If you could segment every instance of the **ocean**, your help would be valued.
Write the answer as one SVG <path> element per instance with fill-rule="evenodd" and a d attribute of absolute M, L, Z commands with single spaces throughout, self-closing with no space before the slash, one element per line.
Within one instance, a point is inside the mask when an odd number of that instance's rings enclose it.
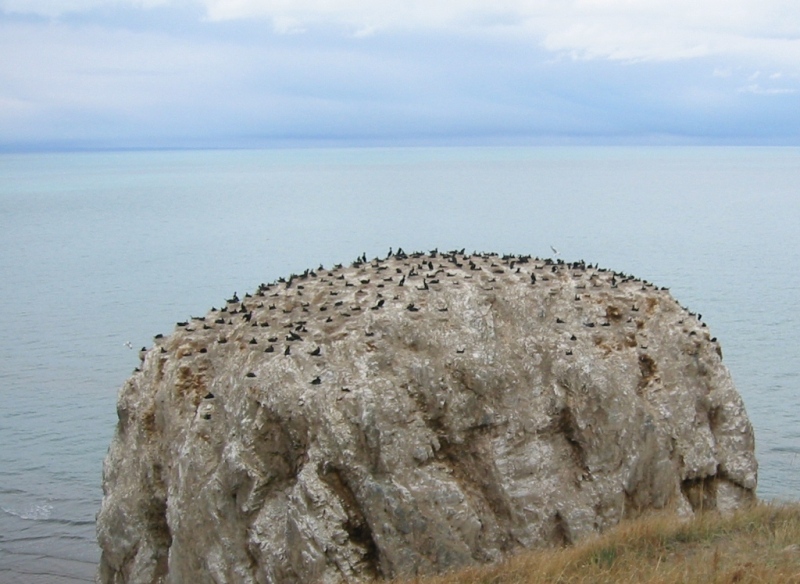
<path fill-rule="evenodd" d="M 797 500 L 800 479 L 800 148 L 591 148 L 486 148 L 392 148 L 0 154 L 0 399 L 0 582 L 11 584 L 91 582 L 99 556 L 93 521 L 100 504 L 102 463 L 116 423 L 116 393 L 138 363 L 137 350 L 191 315 L 202 315 L 236 291 L 241 295 L 266 282 L 311 268 L 349 262 L 362 254 L 385 257 L 390 247 L 407 250 L 460 249 L 552 257 L 554 247 L 565 261 L 583 260 L 667 286 L 679 303 L 702 315 L 721 346 L 756 432 L 760 498 Z"/>

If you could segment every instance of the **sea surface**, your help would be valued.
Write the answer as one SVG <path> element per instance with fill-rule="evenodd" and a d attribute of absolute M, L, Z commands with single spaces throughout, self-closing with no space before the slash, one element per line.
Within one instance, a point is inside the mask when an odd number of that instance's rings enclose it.
<path fill-rule="evenodd" d="M 99 558 L 93 522 L 100 503 L 102 463 L 116 423 L 116 393 L 138 363 L 137 350 L 191 315 L 202 315 L 235 292 L 253 291 L 258 285 L 311 267 L 349 262 L 360 255 L 385 256 L 389 248 L 492 251 L 552 257 L 552 245 L 564 261 L 583 260 L 667 286 L 680 303 L 703 316 L 721 347 L 756 431 L 760 498 L 798 500 L 800 469 L 800 148 L 668 148 L 477 148 L 319 149 L 236 151 L 168 151 L 0 155 L 0 579 L 5 584 L 90 582 Z"/>

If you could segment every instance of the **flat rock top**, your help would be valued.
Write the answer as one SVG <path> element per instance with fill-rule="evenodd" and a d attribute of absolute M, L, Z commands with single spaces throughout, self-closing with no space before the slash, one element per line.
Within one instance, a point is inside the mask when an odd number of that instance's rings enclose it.
<path fill-rule="evenodd" d="M 407 341 L 413 350 L 415 325 L 437 328 L 436 341 L 449 350 L 451 360 L 469 359 L 476 350 L 483 352 L 483 343 L 494 340 L 495 328 L 510 320 L 516 326 L 523 322 L 525 330 L 565 355 L 576 354 L 575 349 L 587 345 L 606 351 L 629 349 L 648 351 L 647 320 L 658 314 L 672 314 L 686 334 L 686 345 L 697 347 L 711 341 L 716 352 L 721 351 L 696 315 L 685 312 L 665 290 L 629 276 L 580 263 L 563 263 L 525 257 L 459 253 L 407 254 L 400 253 L 381 260 L 357 261 L 350 266 L 311 270 L 271 284 L 262 284 L 255 294 L 231 298 L 223 308 L 179 325 L 169 339 L 157 339 L 157 345 L 176 350 L 181 359 L 204 349 L 208 356 L 227 355 L 244 350 L 261 353 L 258 359 L 252 359 L 253 373 L 267 374 L 272 367 L 285 368 L 287 362 L 310 375 L 309 383 L 332 385 L 341 382 L 326 365 L 336 357 L 336 342 L 348 339 L 348 350 L 359 338 L 365 352 L 375 352 L 389 333 Z"/>

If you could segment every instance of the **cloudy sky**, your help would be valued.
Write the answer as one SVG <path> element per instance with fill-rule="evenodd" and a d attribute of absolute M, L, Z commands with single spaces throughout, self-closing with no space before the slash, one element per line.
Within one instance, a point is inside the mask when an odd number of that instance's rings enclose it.
<path fill-rule="evenodd" d="M 496 144 L 663 143 L 800 144 L 800 4 L 795 0 L 0 0 L 0 149 L 112 147 L 251 146 L 310 144 Z"/>

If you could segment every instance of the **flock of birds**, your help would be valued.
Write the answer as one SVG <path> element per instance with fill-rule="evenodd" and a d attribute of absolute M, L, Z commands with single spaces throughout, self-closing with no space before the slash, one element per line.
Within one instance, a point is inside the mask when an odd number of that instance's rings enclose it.
<path fill-rule="evenodd" d="M 583 262 L 565 262 L 559 259 L 542 259 L 524 255 L 500 255 L 493 253 L 468 253 L 464 250 L 407 253 L 390 249 L 386 257 L 369 260 L 364 253 L 348 266 L 340 264 L 327 269 L 322 266 L 260 285 L 256 291 L 241 298 L 235 292 L 220 309 L 214 308 L 204 317 L 195 316 L 177 323 L 173 340 L 191 337 L 193 350 L 180 354 L 179 358 L 224 348 L 229 344 L 260 351 L 266 355 L 322 360 L 328 343 L 345 335 L 360 334 L 368 345 L 375 334 L 372 324 L 382 310 L 405 311 L 410 318 L 438 318 L 445 324 L 452 299 L 465 287 L 474 286 L 486 293 L 510 284 L 549 289 L 549 294 L 572 294 L 576 302 L 589 298 L 596 288 L 607 291 L 625 287 L 655 291 L 667 291 L 623 273 L 611 271 Z M 163 356 L 180 343 L 157 334 L 153 350 Z M 586 329 L 611 326 L 611 318 L 607 317 L 581 322 Z M 640 307 L 635 304 L 627 307 L 626 322 L 635 327 Z M 565 324 L 570 315 L 555 316 L 555 325 Z M 142 346 L 139 357 L 143 362 L 150 351 Z M 316 385 L 323 382 L 316 374 L 309 382 Z M 697 332 L 690 326 L 686 333 L 696 336 Z M 686 312 L 698 320 L 702 316 Z M 615 321 L 623 316 L 613 314 Z M 573 332 L 569 340 L 577 340 Z"/>

